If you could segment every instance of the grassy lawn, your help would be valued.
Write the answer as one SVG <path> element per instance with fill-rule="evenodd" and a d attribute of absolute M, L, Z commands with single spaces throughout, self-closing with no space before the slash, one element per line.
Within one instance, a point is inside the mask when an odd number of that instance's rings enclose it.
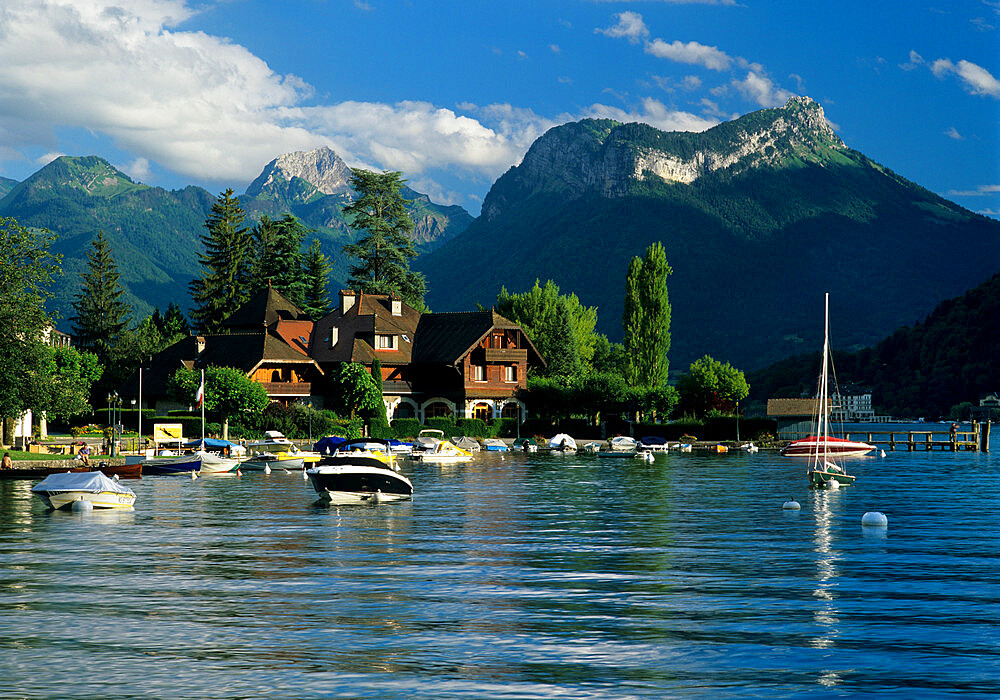
<path fill-rule="evenodd" d="M 22 460 L 25 461 L 42 461 L 65 460 L 71 460 L 75 459 L 75 455 L 43 454 L 31 453 L 22 451 L 8 450 L 11 460 L 16 461 Z"/>

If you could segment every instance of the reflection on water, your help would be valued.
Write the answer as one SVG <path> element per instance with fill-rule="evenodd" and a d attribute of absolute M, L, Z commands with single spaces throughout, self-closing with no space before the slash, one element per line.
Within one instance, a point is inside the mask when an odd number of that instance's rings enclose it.
<path fill-rule="evenodd" d="M 902 454 L 857 463 L 858 485 L 836 491 L 809 490 L 800 465 L 771 454 L 661 455 L 652 463 L 584 456 L 484 454 L 465 467 L 405 466 L 416 487 L 413 501 L 376 505 L 317 507 L 310 485 L 295 474 L 256 474 L 224 479 L 147 478 L 130 484 L 139 495 L 134 512 L 52 513 L 31 496 L 28 482 L 0 482 L 0 675 L 13 681 L 11 694 L 32 697 L 140 694 L 159 697 L 621 697 L 791 695 L 827 688 L 862 694 L 1000 693 L 1000 607 L 997 497 L 978 483 L 991 464 L 989 456 Z M 892 535 L 859 527 L 866 510 L 887 511 Z M 791 497 L 803 503 L 801 512 L 782 512 L 780 504 Z M 899 471 L 923 476 L 900 482 Z"/>

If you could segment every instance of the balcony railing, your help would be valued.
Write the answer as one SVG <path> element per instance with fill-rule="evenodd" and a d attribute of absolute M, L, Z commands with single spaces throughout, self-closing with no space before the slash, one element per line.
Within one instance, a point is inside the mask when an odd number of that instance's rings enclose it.
<path fill-rule="evenodd" d="M 527 349 L 509 348 L 486 348 L 484 351 L 484 360 L 487 362 L 505 362 L 514 363 L 527 361 Z"/>
<path fill-rule="evenodd" d="M 307 396 L 311 395 L 311 382 L 259 382 L 264 388 L 268 395 L 291 396 Z"/>

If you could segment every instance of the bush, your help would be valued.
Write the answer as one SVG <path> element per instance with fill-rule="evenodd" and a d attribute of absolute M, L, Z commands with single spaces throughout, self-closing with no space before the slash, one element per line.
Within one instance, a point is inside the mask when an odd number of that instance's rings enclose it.
<path fill-rule="evenodd" d="M 397 438 L 415 438 L 423 427 L 416 418 L 401 418 L 392 421 L 391 426 Z"/>
<path fill-rule="evenodd" d="M 517 418 L 501 418 L 493 421 L 490 426 L 490 435 L 487 437 L 516 437 L 518 432 Z"/>
<path fill-rule="evenodd" d="M 482 438 L 491 437 L 491 433 L 490 428 L 483 420 L 474 418 L 464 418 L 456 420 L 456 434 L 466 436 L 477 438 Z"/>
<path fill-rule="evenodd" d="M 426 428 L 441 430 L 448 439 L 456 435 L 456 423 L 454 418 L 450 417 L 433 417 L 426 420 Z"/>

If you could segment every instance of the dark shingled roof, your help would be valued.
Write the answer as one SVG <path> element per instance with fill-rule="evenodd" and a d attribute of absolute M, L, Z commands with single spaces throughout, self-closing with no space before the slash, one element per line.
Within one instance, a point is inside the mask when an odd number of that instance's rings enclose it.
<path fill-rule="evenodd" d="M 423 314 L 417 326 L 413 354 L 413 363 L 433 363 L 454 364 L 482 340 L 493 328 L 521 330 L 519 325 L 503 317 L 494 311 L 485 311 Z M 525 336 L 529 353 L 529 363 L 539 365 L 543 364 L 539 354 L 529 339 Z"/>
<path fill-rule="evenodd" d="M 270 286 L 260 290 L 222 322 L 222 326 L 234 331 L 243 330 L 258 330 L 265 326 L 270 327 L 279 320 L 309 320 L 307 314 L 300 309 L 275 289 Z"/>
<path fill-rule="evenodd" d="M 376 355 L 371 343 L 376 333 L 399 335 L 398 351 L 379 350 L 377 354 L 382 364 L 408 364 L 411 360 L 411 349 L 420 315 L 421 314 L 405 303 L 401 303 L 401 316 L 391 316 L 391 299 L 387 295 L 359 294 L 353 306 L 344 315 L 339 307 L 315 323 L 309 354 L 319 362 L 358 362 L 370 364 Z M 330 332 L 335 325 L 339 331 L 337 344 L 331 348 L 329 344 Z"/>

